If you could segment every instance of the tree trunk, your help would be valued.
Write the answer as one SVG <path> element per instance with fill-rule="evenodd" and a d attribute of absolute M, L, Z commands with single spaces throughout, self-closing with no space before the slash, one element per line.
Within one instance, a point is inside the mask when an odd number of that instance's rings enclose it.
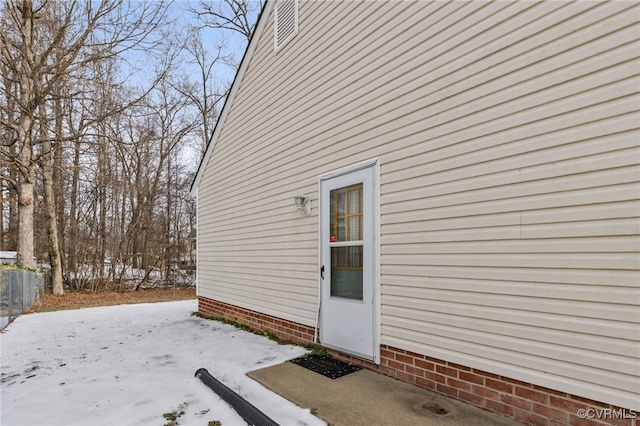
<path fill-rule="evenodd" d="M 165 212 L 165 254 L 165 280 L 169 283 L 175 286 L 173 281 L 172 266 L 172 246 L 171 223 L 172 198 L 171 196 L 172 182 L 171 155 L 169 155 L 167 161 L 166 209 Z"/>
<path fill-rule="evenodd" d="M 18 184 L 18 235 L 17 258 L 18 264 L 26 267 L 36 269 L 36 264 L 34 257 L 34 179 L 35 170 L 32 158 L 32 154 L 31 131 L 33 122 L 32 118 L 25 114 L 20 121 L 18 134 L 21 150 L 18 157 L 20 169 Z"/>
<path fill-rule="evenodd" d="M 39 109 L 40 117 L 40 133 L 43 140 L 42 144 L 43 156 L 41 163 L 43 175 L 45 198 L 45 208 L 47 220 L 47 246 L 51 271 L 51 277 L 52 291 L 54 295 L 64 295 L 62 275 L 62 266 L 60 256 L 57 220 L 56 195 L 54 188 L 54 169 L 53 165 L 54 161 L 53 145 L 50 138 L 44 108 L 42 105 Z"/>
<path fill-rule="evenodd" d="M 18 174 L 15 165 L 11 163 L 7 163 L 2 166 L 10 166 L 5 169 L 6 176 L 9 178 L 8 185 L 4 178 L 1 184 L 3 193 L 0 196 L 2 198 L 1 211 L 4 216 L 5 212 L 5 205 L 8 206 L 8 223 L 1 219 L 0 222 L 3 225 L 0 244 L 3 250 L 16 250 L 18 236 L 17 195 L 15 183 L 18 181 Z M 17 144 L 11 143 L 16 137 L 15 129 L 4 127 L 2 137 L 2 144 L 7 146 L 8 156 L 3 155 L 2 161 L 15 158 L 18 156 Z M 12 97 L 7 97 L 5 109 L 6 118 L 8 122 L 14 122 L 16 114 L 17 105 Z M 1 70 L 4 77 L 3 82 L 5 91 L 10 92 L 15 91 L 17 86 L 9 77 L 7 69 L 3 67 Z M 6 198 L 2 197 L 6 194 Z"/>
<path fill-rule="evenodd" d="M 20 265 L 35 269 L 36 265 L 34 257 L 34 216 L 35 206 L 34 193 L 35 171 L 34 162 L 32 157 L 33 151 L 33 132 L 35 120 L 33 116 L 37 102 L 36 95 L 36 81 L 24 71 L 19 77 L 21 103 L 20 107 L 24 109 L 20 113 L 20 117 L 17 127 L 18 144 L 19 148 L 18 161 L 19 172 L 18 189 L 18 243 L 17 260 Z M 21 61 L 23 70 L 28 70 L 35 62 L 33 31 L 33 12 L 31 3 L 25 1 L 20 11 L 22 15 L 19 24 L 23 40 Z"/>
<path fill-rule="evenodd" d="M 61 269 L 62 272 L 66 263 L 66 241 L 67 229 L 65 228 L 66 220 L 66 199 L 65 195 L 66 191 L 63 172 L 63 143 L 62 138 L 64 130 L 63 125 L 64 112 L 62 105 L 62 98 L 54 100 L 55 138 L 55 149 L 53 153 L 53 178 L 56 204 L 57 208 L 56 215 L 58 227 L 58 234 Z M 58 92 L 62 94 L 62 89 L 58 88 Z"/>
<path fill-rule="evenodd" d="M 33 269 L 37 268 L 34 259 L 34 185 L 22 175 L 18 187 L 18 240 L 17 261 L 19 265 Z"/>
<path fill-rule="evenodd" d="M 77 253 L 78 249 L 77 238 L 77 227 L 76 223 L 77 215 L 77 202 L 79 186 L 80 172 L 80 153 L 82 145 L 79 137 L 75 142 L 71 194 L 69 220 L 69 248 L 68 265 L 67 274 L 70 271 L 77 271 Z"/>
<path fill-rule="evenodd" d="M 97 265 L 99 269 L 99 281 L 102 285 L 105 281 L 105 266 L 107 227 L 106 225 L 107 217 L 107 189 L 112 183 L 108 175 L 109 161 L 107 153 L 106 139 L 99 135 L 98 140 L 99 161 L 98 170 L 98 183 L 97 194 L 99 207 L 99 211 L 97 235 L 98 240 L 96 249 L 98 253 Z M 104 129 L 100 129 L 103 136 L 105 133 Z"/>
<path fill-rule="evenodd" d="M 53 168 L 48 159 L 43 167 L 43 171 L 45 194 L 45 201 L 47 221 L 47 246 L 49 255 L 49 259 L 51 267 L 51 274 L 52 292 L 56 295 L 64 295 L 62 273 L 62 266 L 60 256 L 57 224 L 55 195 L 53 177 Z"/>
<path fill-rule="evenodd" d="M 18 206 L 17 202 L 18 198 L 17 192 L 15 187 L 11 187 L 8 192 L 9 196 L 9 214 L 8 231 L 7 229 L 8 236 L 6 243 L 5 249 L 13 250 L 17 250 L 18 238 Z M 15 181 L 19 177 L 14 167 L 9 174 Z"/>

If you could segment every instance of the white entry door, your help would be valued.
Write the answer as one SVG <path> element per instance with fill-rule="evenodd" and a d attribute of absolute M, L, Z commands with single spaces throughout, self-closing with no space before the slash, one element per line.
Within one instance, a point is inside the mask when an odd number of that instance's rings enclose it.
<path fill-rule="evenodd" d="M 377 225 L 376 169 L 374 163 L 351 171 L 332 173 L 320 180 L 320 232 L 321 274 L 320 337 L 323 345 L 346 353 L 377 362 L 379 353 L 377 316 L 378 312 L 377 265 L 377 254 L 375 236 Z"/>

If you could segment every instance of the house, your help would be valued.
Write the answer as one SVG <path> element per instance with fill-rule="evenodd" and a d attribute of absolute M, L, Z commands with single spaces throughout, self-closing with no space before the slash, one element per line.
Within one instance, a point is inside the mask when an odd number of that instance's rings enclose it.
<path fill-rule="evenodd" d="M 341 357 L 380 372 L 532 424 L 635 424 L 640 407 L 640 66 L 640 4 L 636 2 L 286 1 L 265 5 L 191 190 L 198 202 L 198 296 L 200 313 L 225 317 L 299 342 L 317 341 Z"/>
<path fill-rule="evenodd" d="M 15 251 L 0 251 L 0 265 L 12 265 L 16 263 L 17 261 L 17 252 Z"/>

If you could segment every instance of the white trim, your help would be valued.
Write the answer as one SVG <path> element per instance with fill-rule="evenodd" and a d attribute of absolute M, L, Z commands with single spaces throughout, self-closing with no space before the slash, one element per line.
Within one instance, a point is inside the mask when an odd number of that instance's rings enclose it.
<path fill-rule="evenodd" d="M 233 103 L 253 55 L 256 49 L 267 22 L 267 18 L 271 13 L 274 7 L 275 1 L 268 1 L 265 5 L 250 42 L 247 48 L 229 93 L 215 127 L 214 132 L 207 147 L 191 186 L 189 193 L 193 198 L 197 193 L 199 185 L 211 155 L 219 137 L 221 130 L 224 126 L 226 118 Z"/>
<path fill-rule="evenodd" d="M 350 173 L 362 169 L 369 167 L 375 167 L 379 162 L 379 156 L 374 158 L 370 159 L 334 170 L 323 174 L 319 176 L 320 181 L 333 178 L 341 175 Z M 378 178 L 379 176 L 379 164 L 378 166 Z M 377 200 L 379 203 L 379 198 Z"/>
<path fill-rule="evenodd" d="M 373 276 L 374 280 L 373 289 L 373 299 L 378 301 L 373 305 L 374 337 L 374 363 L 380 364 L 381 359 L 380 355 L 381 335 L 381 253 L 380 239 L 381 241 L 380 214 L 381 201 L 380 192 L 380 162 L 377 156 L 373 165 L 373 225 Z"/>
<path fill-rule="evenodd" d="M 199 219 L 199 214 L 198 216 L 199 208 L 199 198 L 196 192 L 195 199 L 196 208 L 195 227 L 195 237 L 196 245 L 195 243 L 196 251 L 196 271 L 195 275 L 196 291 L 196 296 L 199 296 L 199 288 L 200 290 L 199 281 L 199 270 L 200 262 L 198 261 L 199 255 L 200 244 L 199 233 L 199 225 L 198 227 Z"/>
<path fill-rule="evenodd" d="M 357 245 L 363 245 L 365 241 L 361 240 L 348 240 L 350 241 L 334 242 L 329 243 L 329 247 L 347 247 Z"/>
<path fill-rule="evenodd" d="M 323 260 L 321 247 L 322 241 L 322 220 L 320 208 L 320 202 L 322 191 L 322 178 L 320 177 L 318 181 L 318 215 L 317 213 L 318 221 L 317 243 L 318 253 L 318 259 L 317 270 L 318 274 L 317 283 L 317 295 L 318 301 L 317 306 L 315 327 L 314 334 L 314 344 L 318 344 L 319 334 L 319 327 L 321 318 L 322 284 L 322 272 Z"/>
<path fill-rule="evenodd" d="M 373 253 L 372 271 L 373 277 L 373 314 L 374 352 L 372 361 L 376 364 L 380 364 L 381 326 L 381 288 L 380 263 L 381 259 L 380 254 L 380 165 L 379 157 L 366 160 L 325 173 L 319 176 L 318 185 L 318 193 L 320 199 L 322 191 L 322 182 L 326 180 L 363 169 L 373 167 L 373 180 L 372 184 L 373 188 L 373 210 L 372 214 L 373 226 L 373 239 L 372 243 Z M 323 263 L 322 254 L 322 214 L 318 213 L 318 246 L 319 250 L 318 263 L 318 306 L 316 318 L 316 328 L 314 336 L 314 342 L 317 342 L 318 331 L 320 322 L 322 294 L 322 280 L 320 276 L 320 271 Z M 362 356 L 365 360 L 370 358 Z"/>

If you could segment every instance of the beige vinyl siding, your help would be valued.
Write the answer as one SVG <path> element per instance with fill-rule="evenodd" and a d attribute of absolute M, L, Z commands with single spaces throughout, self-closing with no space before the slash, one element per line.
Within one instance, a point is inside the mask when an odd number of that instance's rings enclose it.
<path fill-rule="evenodd" d="M 283 50 L 273 52 L 273 19 L 269 16 L 199 186 L 199 294 L 308 325 L 315 325 L 318 278 L 318 175 L 377 156 L 381 165 L 381 343 L 629 408 L 640 408 L 640 120 L 639 5 L 627 2 L 300 2 L 298 34 Z M 313 216 L 299 217 L 291 197 L 302 193 L 312 198 Z"/>

